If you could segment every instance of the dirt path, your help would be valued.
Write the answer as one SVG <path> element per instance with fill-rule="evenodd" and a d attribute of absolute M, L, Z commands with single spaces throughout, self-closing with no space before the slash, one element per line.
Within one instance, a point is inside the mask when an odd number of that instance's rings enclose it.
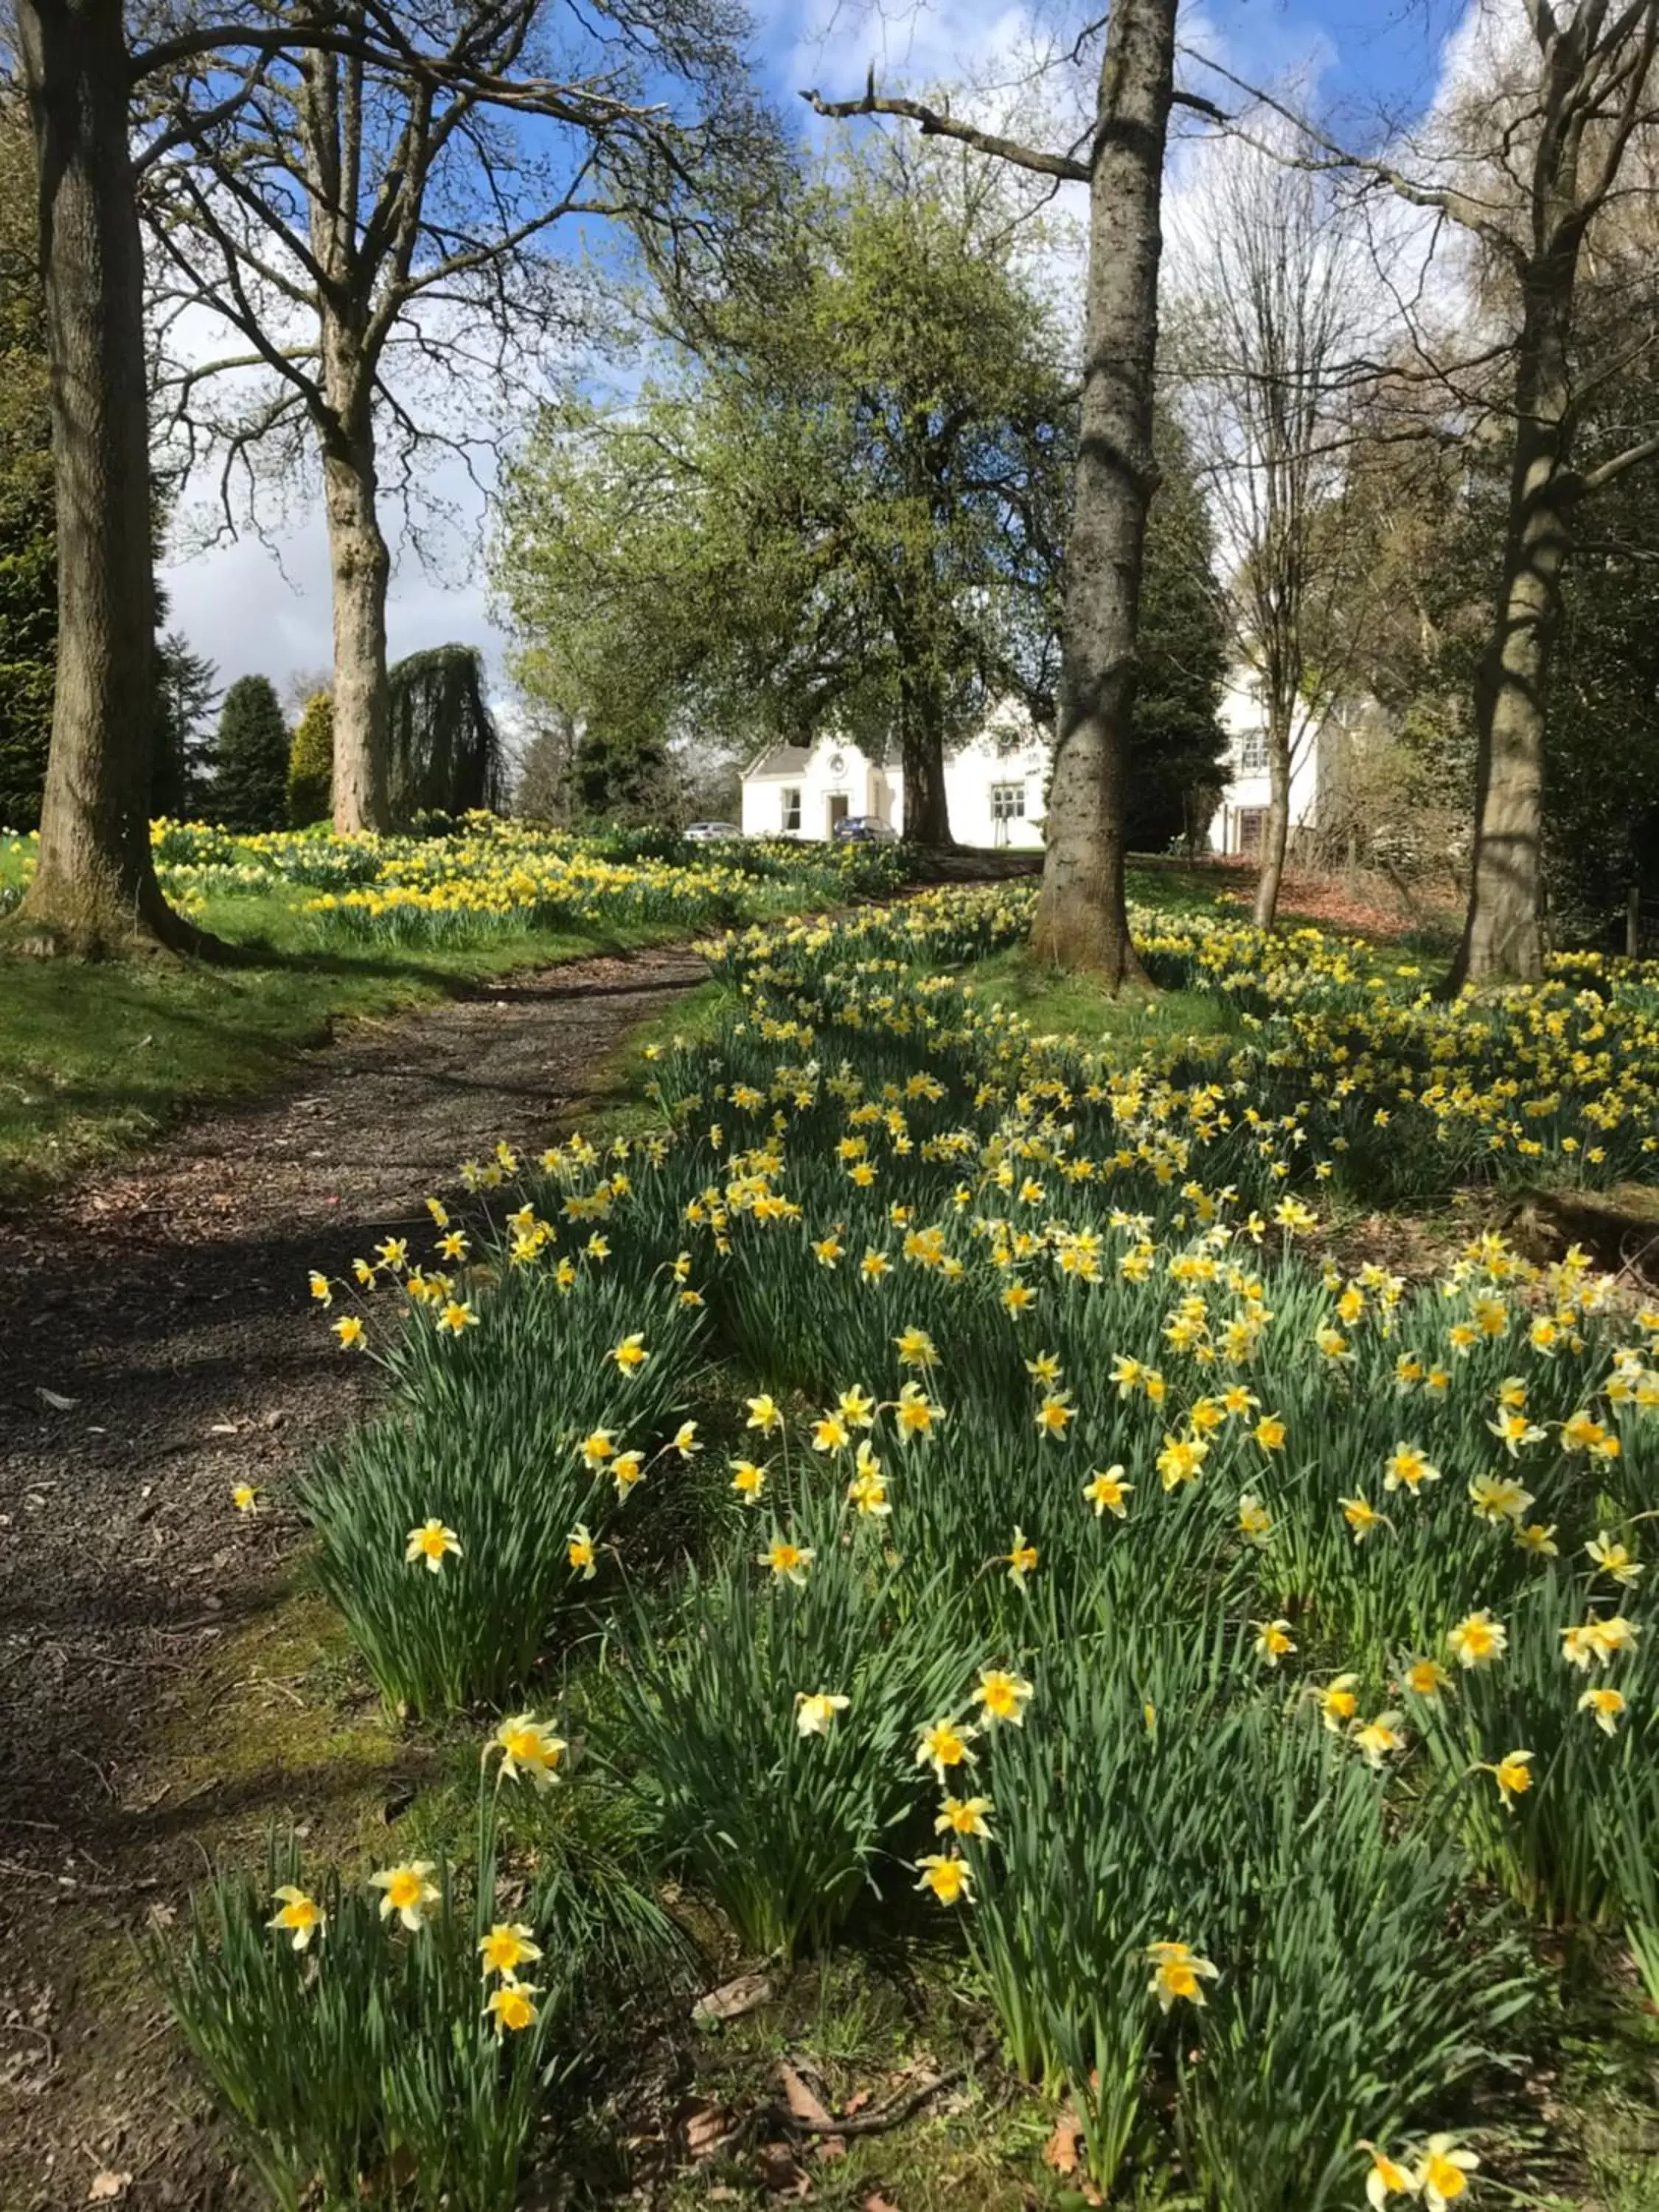
<path fill-rule="evenodd" d="M 140 2206 L 217 2206 L 246 2201 L 201 2130 L 200 2111 L 126 1962 L 123 1936 L 160 1915 L 202 1870 L 198 1832 L 217 1785 L 155 1790 L 151 1759 L 159 1718 L 182 1680 L 198 1677 L 282 1595 L 298 1534 L 277 1515 L 241 1519 L 228 1506 L 234 1483 L 270 1484 L 370 1405 L 376 1370 L 337 1351 L 306 1291 L 309 1267 L 341 1273 L 380 1237 L 416 1220 L 428 1193 L 452 1188 L 458 1162 L 497 1139 L 539 1143 L 598 1095 L 605 1060 L 629 1031 L 707 974 L 695 957 L 672 951 L 576 963 L 353 1035 L 312 1056 L 292 1086 L 252 1108 L 202 1115 L 116 1174 L 0 1221 L 0 1310 L 6 1361 L 0 1383 L 0 2212 L 58 2212 L 100 2200 Z M 258 1788 L 243 1783 L 244 1811 L 258 1810 Z"/>

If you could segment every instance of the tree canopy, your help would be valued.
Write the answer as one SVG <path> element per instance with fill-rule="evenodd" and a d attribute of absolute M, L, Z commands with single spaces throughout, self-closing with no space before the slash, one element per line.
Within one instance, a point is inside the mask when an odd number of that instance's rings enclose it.
<path fill-rule="evenodd" d="M 520 641 L 516 672 L 538 707 L 572 713 L 617 742 L 660 744 L 673 729 L 713 724 L 729 735 L 805 734 L 832 722 L 873 752 L 902 758 L 909 833 L 945 838 L 941 764 L 945 750 L 1010 694 L 1051 714 L 1055 677 L 1054 596 L 1065 526 L 1074 402 L 1066 351 L 1006 197 L 950 155 L 883 145 L 837 153 L 803 185 L 738 284 L 714 296 L 661 295 L 659 335 L 636 398 L 613 411 L 590 405 L 548 410 L 509 479 L 493 573 Z"/>

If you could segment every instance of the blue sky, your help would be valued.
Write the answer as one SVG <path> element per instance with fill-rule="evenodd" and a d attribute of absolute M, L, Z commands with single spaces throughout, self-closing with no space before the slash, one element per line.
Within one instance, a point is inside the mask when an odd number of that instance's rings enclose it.
<path fill-rule="evenodd" d="M 872 60 L 884 90 L 973 84 L 975 100 L 992 113 L 1029 67 L 1035 46 L 1065 29 L 1067 43 L 1094 8 L 1070 10 L 1038 0 L 751 0 L 757 13 L 756 58 L 763 82 L 805 131 L 814 126 L 798 92 L 813 84 L 832 97 L 856 94 Z M 1431 102 L 1441 75 L 1443 49 L 1459 17 L 1455 0 L 1188 0 L 1181 34 L 1187 45 L 1215 56 L 1249 82 L 1296 85 L 1351 141 L 1377 140 L 1419 117 Z M 325 540 L 319 513 L 296 515 L 275 554 L 253 538 L 200 556 L 170 561 L 164 572 L 173 623 L 217 665 L 222 682 L 254 671 L 271 676 L 279 687 L 329 665 L 331 623 Z M 392 656 L 453 640 L 483 647 L 497 696 L 505 693 L 504 641 L 489 623 L 480 552 L 485 516 L 474 489 L 463 481 L 447 487 L 462 518 L 432 571 L 400 547 L 387 617 Z M 1227 104 L 1237 99 L 1228 88 L 1188 62 L 1186 80 Z"/>

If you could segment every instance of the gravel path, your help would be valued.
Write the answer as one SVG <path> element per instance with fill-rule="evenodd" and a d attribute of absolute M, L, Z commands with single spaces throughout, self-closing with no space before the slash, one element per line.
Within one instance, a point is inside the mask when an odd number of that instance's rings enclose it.
<path fill-rule="evenodd" d="M 209 1667 L 224 1638 L 270 1609 L 284 1588 L 292 1535 L 228 1510 L 233 1483 L 270 1484 L 370 1406 L 376 1370 L 337 1351 L 306 1291 L 308 1267 L 340 1272 L 380 1237 L 415 1221 L 428 1192 L 452 1188 L 458 1162 L 500 1139 L 540 1143 L 599 1095 L 605 1060 L 626 1035 L 707 975 L 694 956 L 670 951 L 569 964 L 351 1035 L 308 1057 L 292 1086 L 249 1109 L 199 1115 L 134 1164 L 0 1221 L 0 1314 L 7 1356 L 0 1383 L 0 2212 L 61 2212 L 93 2202 L 205 2208 L 247 2202 L 125 1960 L 119 1936 L 168 1912 L 202 1866 L 189 1803 L 154 1795 L 145 1782 L 157 1711 L 181 1679 Z"/>

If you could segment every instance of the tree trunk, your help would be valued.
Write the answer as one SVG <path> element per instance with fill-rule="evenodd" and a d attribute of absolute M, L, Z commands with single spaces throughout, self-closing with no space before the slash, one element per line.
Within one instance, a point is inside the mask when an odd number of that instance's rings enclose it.
<path fill-rule="evenodd" d="M 1541 847 L 1546 694 L 1562 601 L 1562 577 L 1570 545 L 1566 472 L 1570 456 L 1568 344 L 1574 272 L 1571 258 L 1562 256 L 1529 273 L 1517 366 L 1516 428 L 1504 552 L 1494 623 L 1476 686 L 1477 745 L 1474 842 L 1465 932 L 1449 985 L 1536 981 L 1543 971 Z"/>
<path fill-rule="evenodd" d="M 356 364 L 345 364 L 340 376 L 350 384 L 334 402 L 334 419 L 323 424 L 325 495 L 331 563 L 333 622 L 333 826 L 338 835 L 386 831 L 392 828 L 387 757 L 388 707 L 386 610 L 391 563 L 389 550 L 378 522 L 374 436 L 366 388 L 368 377 L 352 374 Z"/>
<path fill-rule="evenodd" d="M 1109 18 L 1103 65 L 1092 178 L 1080 435 L 1067 562 L 1063 665 L 1043 878 L 1031 935 L 1034 952 L 1056 964 L 1098 972 L 1111 988 L 1144 976 L 1131 942 L 1126 909 L 1124 816 L 1130 728 L 1136 678 L 1136 635 L 1146 512 L 1157 480 L 1152 439 L 1162 174 L 1173 76 L 1176 0 L 1116 0 Z"/>
<path fill-rule="evenodd" d="M 54 717 L 42 810 L 38 868 L 15 925 L 38 949 L 100 952 L 202 944 L 199 933 L 165 903 L 152 864 L 148 817 L 155 733 L 154 592 L 142 252 L 129 153 L 128 63 L 120 0 L 20 0 L 19 27 L 38 157 L 40 236 L 56 481 L 58 629 Z"/>
<path fill-rule="evenodd" d="M 900 672 L 900 730 L 903 780 L 903 836 L 908 842 L 933 848 L 951 848 L 955 845 L 950 829 L 945 772 L 942 718 L 939 702 L 931 687 L 908 665 Z"/>
<path fill-rule="evenodd" d="M 1253 920 L 1258 929 L 1268 930 L 1273 927 L 1285 863 L 1289 826 L 1291 744 L 1291 725 L 1278 702 L 1270 703 L 1267 740 L 1269 780 L 1269 803 L 1263 824 L 1258 879 L 1255 897 Z"/>

